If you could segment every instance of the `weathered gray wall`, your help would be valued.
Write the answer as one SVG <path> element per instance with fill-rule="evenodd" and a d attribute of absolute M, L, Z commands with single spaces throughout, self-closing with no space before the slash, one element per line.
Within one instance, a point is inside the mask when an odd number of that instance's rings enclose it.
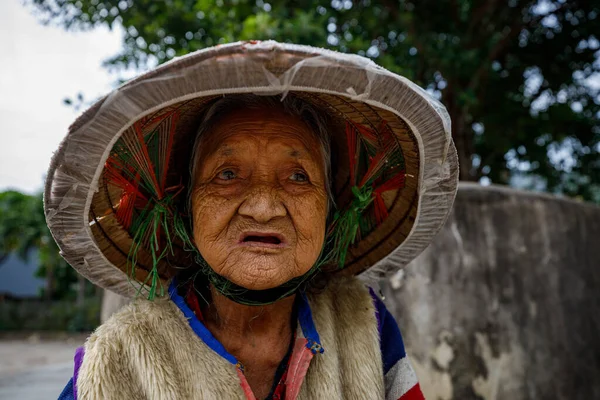
<path fill-rule="evenodd" d="M 101 323 L 104 323 L 109 317 L 120 309 L 120 308 L 129 303 L 129 300 L 126 298 L 114 293 L 107 290 L 104 290 L 102 301 L 101 313 L 100 317 Z"/>
<path fill-rule="evenodd" d="M 475 185 L 461 185 L 451 219 L 431 246 L 414 262 L 383 287 L 386 302 L 401 326 L 407 348 L 427 399 L 511 399 L 600 399 L 600 207 L 557 198 L 498 187 L 483 188 Z"/>

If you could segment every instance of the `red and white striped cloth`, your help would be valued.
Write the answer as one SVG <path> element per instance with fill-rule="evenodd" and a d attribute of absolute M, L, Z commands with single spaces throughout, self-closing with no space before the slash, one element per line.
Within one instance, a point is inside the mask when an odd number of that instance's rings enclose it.
<path fill-rule="evenodd" d="M 380 337 L 381 351 L 384 369 L 386 400 L 423 400 L 424 398 L 420 388 L 416 374 L 410 363 L 406 353 L 402 337 L 396 321 L 386 308 L 383 302 L 382 302 L 371 289 L 371 295 L 375 305 L 377 316 Z"/>
<path fill-rule="evenodd" d="M 425 398 L 422 393 L 415 373 L 407 357 L 405 356 L 398 361 L 385 375 L 386 396 L 386 400 L 421 400 Z"/>

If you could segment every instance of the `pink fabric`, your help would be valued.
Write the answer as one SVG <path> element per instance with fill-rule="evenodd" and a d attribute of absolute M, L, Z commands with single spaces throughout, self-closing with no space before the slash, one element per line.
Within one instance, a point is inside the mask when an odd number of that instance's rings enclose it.
<path fill-rule="evenodd" d="M 256 400 L 256 398 L 251 389 L 247 380 L 245 376 L 239 367 L 235 367 L 239 378 L 240 379 L 240 383 L 245 395 L 247 400 Z"/>
<path fill-rule="evenodd" d="M 310 362 L 313 357 L 313 353 L 306 345 L 309 341 L 304 338 L 297 338 L 294 347 L 288 369 L 288 378 L 286 382 L 286 400 L 295 400 L 300 392 L 300 389 L 306 375 Z"/>

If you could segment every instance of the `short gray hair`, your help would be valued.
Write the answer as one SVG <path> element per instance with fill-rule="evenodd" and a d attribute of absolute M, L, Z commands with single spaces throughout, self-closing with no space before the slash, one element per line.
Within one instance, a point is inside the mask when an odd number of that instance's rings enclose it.
<path fill-rule="evenodd" d="M 200 125 L 195 139 L 190 166 L 190 189 L 193 187 L 199 160 L 199 149 L 206 133 L 218 122 L 228 114 L 237 110 L 248 109 L 278 109 L 289 115 L 297 117 L 305 122 L 318 140 L 325 167 L 326 187 L 328 198 L 328 212 L 332 211 L 335 205 L 332 188 L 331 155 L 331 136 L 328 127 L 328 116 L 317 109 L 310 103 L 290 94 L 283 98 L 279 96 L 262 96 L 251 94 L 240 94 L 238 95 L 227 95 L 217 101 L 208 108 Z M 191 207 L 191 194 L 193 190 L 189 190 L 188 207 Z"/>

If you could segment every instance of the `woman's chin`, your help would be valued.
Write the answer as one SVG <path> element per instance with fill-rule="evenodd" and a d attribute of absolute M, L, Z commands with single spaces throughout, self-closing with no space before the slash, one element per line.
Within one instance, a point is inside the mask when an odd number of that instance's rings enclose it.
<path fill-rule="evenodd" d="M 267 265 L 262 264 L 260 268 L 252 268 L 250 264 L 244 265 L 248 268 L 240 268 L 236 269 L 235 273 L 225 277 L 237 285 L 249 290 L 265 290 L 275 288 L 302 274 L 297 274 L 283 268 L 282 269 L 281 263 L 274 263 L 276 264 L 270 267 Z"/>
<path fill-rule="evenodd" d="M 276 288 L 297 277 L 301 276 L 309 270 L 312 264 L 306 263 L 299 264 L 294 260 L 292 260 L 288 250 L 278 251 L 273 254 L 256 254 L 256 251 L 238 248 L 232 250 L 223 264 L 215 263 L 216 268 L 212 267 L 218 274 L 235 284 L 249 290 L 264 290 Z"/>
<path fill-rule="evenodd" d="M 286 277 L 276 273 L 270 274 L 262 274 L 259 276 L 255 276 L 251 273 L 245 273 L 244 276 L 227 278 L 232 282 L 246 289 L 251 290 L 265 290 L 275 288 L 281 285 L 294 278 L 293 276 L 289 277 Z"/>
<path fill-rule="evenodd" d="M 216 263 L 215 272 L 237 285 L 249 290 L 263 290 L 275 288 L 298 276 L 303 274 L 294 263 L 290 261 L 290 257 L 287 251 L 279 251 L 275 254 L 256 254 L 256 252 L 245 249 L 235 249 L 230 253 L 226 262 L 222 264 Z"/>

